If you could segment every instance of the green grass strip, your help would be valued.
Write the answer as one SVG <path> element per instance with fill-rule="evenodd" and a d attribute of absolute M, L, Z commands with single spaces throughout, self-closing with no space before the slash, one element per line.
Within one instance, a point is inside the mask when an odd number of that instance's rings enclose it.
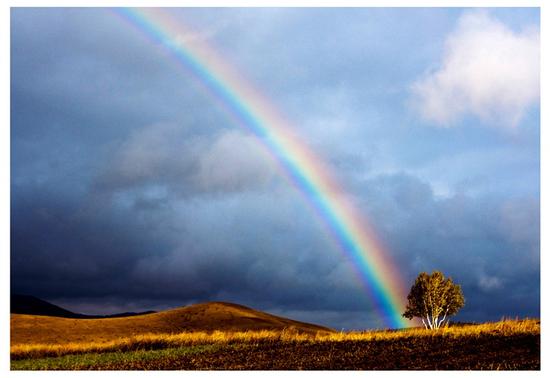
<path fill-rule="evenodd" d="M 103 366 L 136 361 L 140 361 L 153 360 L 165 358 L 173 358 L 185 355 L 202 353 L 216 350 L 220 346 L 212 345 L 200 345 L 196 346 L 189 346 L 157 350 L 144 350 L 121 352 L 97 353 L 90 353 L 57 357 L 17 360 L 11 361 L 11 370 L 73 370 L 86 369 L 90 368 L 99 369 Z"/>

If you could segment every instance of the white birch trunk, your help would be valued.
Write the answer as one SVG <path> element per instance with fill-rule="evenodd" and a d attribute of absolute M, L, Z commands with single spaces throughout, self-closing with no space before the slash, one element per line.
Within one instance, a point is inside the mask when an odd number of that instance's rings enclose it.
<path fill-rule="evenodd" d="M 437 315 L 436 317 L 434 317 L 432 321 L 433 323 L 434 329 L 438 329 L 439 328 L 438 317 Z"/>
<path fill-rule="evenodd" d="M 433 326 L 430 320 L 430 317 L 428 316 L 426 316 L 426 319 L 428 323 L 429 327 L 429 329 L 433 329 Z"/>
<path fill-rule="evenodd" d="M 443 317 L 440 321 L 438 325 L 438 328 L 442 325 L 446 318 L 448 311 L 447 309 Z"/>

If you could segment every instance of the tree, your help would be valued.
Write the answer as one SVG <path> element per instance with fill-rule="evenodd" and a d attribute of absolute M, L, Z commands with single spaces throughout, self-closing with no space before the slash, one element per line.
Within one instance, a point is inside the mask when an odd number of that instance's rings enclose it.
<path fill-rule="evenodd" d="M 442 325 L 448 323 L 449 317 L 456 314 L 460 308 L 464 306 L 465 300 L 460 285 L 454 284 L 451 278 L 445 278 L 443 274 L 439 271 L 435 271 L 430 274 L 423 272 L 419 274 L 411 288 L 410 292 L 407 297 L 408 301 L 405 312 L 401 315 L 409 320 L 415 317 L 420 317 L 425 328 L 434 329 L 438 329 Z"/>

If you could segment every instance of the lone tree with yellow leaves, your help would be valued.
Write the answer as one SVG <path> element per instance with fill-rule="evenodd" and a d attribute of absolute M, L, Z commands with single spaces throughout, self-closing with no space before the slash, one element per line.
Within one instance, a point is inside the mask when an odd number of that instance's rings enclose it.
<path fill-rule="evenodd" d="M 419 274 L 411 288 L 410 292 L 407 297 L 408 301 L 405 312 L 401 315 L 409 320 L 415 317 L 419 317 L 426 328 L 433 329 L 437 329 L 448 323 L 449 317 L 456 314 L 460 308 L 464 306 L 465 300 L 460 285 L 454 284 L 451 278 L 445 278 L 443 274 L 439 271 L 435 271 L 430 274 L 423 272 Z"/>

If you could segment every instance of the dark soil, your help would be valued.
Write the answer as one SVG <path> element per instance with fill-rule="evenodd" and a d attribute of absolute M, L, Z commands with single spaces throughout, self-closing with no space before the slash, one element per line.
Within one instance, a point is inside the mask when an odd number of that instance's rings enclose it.
<path fill-rule="evenodd" d="M 487 370 L 540 370 L 540 335 L 517 335 L 513 336 L 493 335 L 476 336 L 456 338 L 439 336 L 378 341 L 312 342 L 269 343 L 226 345 L 212 351 L 180 357 L 95 366 L 94 369 L 125 370 L 292 370 Z"/>

